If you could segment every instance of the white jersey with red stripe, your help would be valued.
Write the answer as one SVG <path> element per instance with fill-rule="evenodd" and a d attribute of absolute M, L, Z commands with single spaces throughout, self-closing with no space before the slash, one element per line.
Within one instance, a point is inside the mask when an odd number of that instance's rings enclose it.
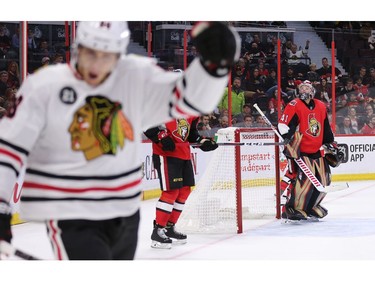
<path fill-rule="evenodd" d="M 27 166 L 20 205 L 21 217 L 28 220 L 65 219 L 88 219 L 97 220 L 132 215 L 139 209 L 141 196 L 142 160 L 140 155 L 142 132 L 148 128 L 167 122 L 173 119 L 195 116 L 212 111 L 220 101 L 227 82 L 227 77 L 218 78 L 210 76 L 196 59 L 183 74 L 167 72 L 156 65 L 154 60 L 133 55 L 128 55 L 120 59 L 117 65 L 105 82 L 97 87 L 92 87 L 79 78 L 78 74 L 67 64 L 49 66 L 31 75 L 25 80 L 17 94 L 18 104 L 14 116 L 0 119 L 0 197 L 9 201 L 16 180 L 23 166 Z"/>

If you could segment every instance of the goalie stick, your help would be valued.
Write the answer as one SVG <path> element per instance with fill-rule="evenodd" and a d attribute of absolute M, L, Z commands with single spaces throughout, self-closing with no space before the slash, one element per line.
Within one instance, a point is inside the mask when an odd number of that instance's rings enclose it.
<path fill-rule="evenodd" d="M 2 240 L 1 242 L 0 240 L 0 254 L 3 254 L 8 257 L 13 256 L 20 258 L 24 260 L 42 260 L 38 258 L 22 251 L 14 247 L 14 246 L 7 242 Z"/>
<path fill-rule="evenodd" d="M 350 186 L 346 182 L 346 186 L 328 186 L 324 187 L 321 183 L 311 171 L 304 161 L 300 158 L 296 158 L 298 159 L 294 159 L 294 160 L 303 172 L 319 192 L 328 193 L 328 192 L 339 191 L 345 189 L 346 189 Z M 279 138 L 282 142 L 285 142 L 283 138 L 277 130 L 265 115 L 261 109 L 259 108 L 257 104 L 252 105 L 255 107 L 258 112 Z"/>

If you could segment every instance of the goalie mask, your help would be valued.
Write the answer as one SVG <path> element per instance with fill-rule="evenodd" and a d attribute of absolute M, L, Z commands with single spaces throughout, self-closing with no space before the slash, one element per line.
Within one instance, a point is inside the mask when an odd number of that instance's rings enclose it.
<path fill-rule="evenodd" d="M 304 80 L 298 87 L 298 92 L 297 97 L 301 99 L 302 100 L 306 101 L 306 100 L 314 98 L 315 93 L 315 89 L 309 80 Z"/>
<path fill-rule="evenodd" d="M 129 43 L 130 37 L 130 33 L 127 22 L 122 21 L 113 21 L 103 22 L 97 21 L 95 22 L 83 21 L 78 23 L 76 35 L 76 45 L 81 45 L 85 47 L 100 51 L 107 52 L 111 52 L 116 53 L 125 54 Z"/>

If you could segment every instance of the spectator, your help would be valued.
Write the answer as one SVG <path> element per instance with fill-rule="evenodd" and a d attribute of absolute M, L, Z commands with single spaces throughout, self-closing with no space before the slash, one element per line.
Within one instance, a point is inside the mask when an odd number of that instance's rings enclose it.
<path fill-rule="evenodd" d="M 287 73 L 285 77 L 282 78 L 281 82 L 281 86 L 282 92 L 286 93 L 287 95 L 288 96 L 284 99 L 285 103 L 287 103 L 295 98 L 296 88 L 296 79 L 294 73 L 293 67 L 289 66 L 287 69 Z"/>
<path fill-rule="evenodd" d="M 236 127 L 250 128 L 253 127 L 253 117 L 250 115 L 246 115 L 244 118 L 243 122 L 240 122 L 236 124 Z"/>
<path fill-rule="evenodd" d="M 239 77 L 241 80 L 241 89 L 245 89 L 248 70 L 247 71 L 245 59 L 241 58 L 240 59 L 235 65 L 234 65 L 231 76 L 232 80 L 234 80 L 234 78 Z"/>
<path fill-rule="evenodd" d="M 44 57 L 48 57 L 50 58 L 54 56 L 55 52 L 50 48 L 47 40 L 41 40 L 39 44 L 39 46 L 37 50 L 35 50 L 34 54 L 34 58 L 35 60 L 39 60 L 41 61 Z"/>
<path fill-rule="evenodd" d="M 187 56 L 187 62 L 189 66 L 191 62 L 199 55 L 195 46 L 191 46 Z"/>
<path fill-rule="evenodd" d="M 52 64 L 55 64 L 64 63 L 64 56 L 62 54 L 58 53 L 56 53 L 53 57 Z"/>
<path fill-rule="evenodd" d="M 210 116 L 207 114 L 200 116 L 200 121 L 197 125 L 197 129 L 202 137 L 212 137 L 211 130 L 212 129 L 210 123 Z"/>
<path fill-rule="evenodd" d="M 336 103 L 336 111 L 341 111 L 343 116 L 347 114 L 342 112 L 344 111 L 342 110 L 346 110 L 346 107 L 349 100 L 349 97 L 352 92 L 355 93 L 355 91 L 353 81 L 350 77 L 346 82 L 346 85 L 339 90 L 337 94 Z"/>
<path fill-rule="evenodd" d="M 309 70 L 306 75 L 306 79 L 309 80 L 313 85 L 317 84 L 314 82 L 318 82 L 320 81 L 320 77 L 316 70 L 317 68 L 317 67 L 315 63 L 311 63 L 309 67 Z"/>
<path fill-rule="evenodd" d="M 251 104 L 245 104 L 244 103 L 243 108 L 241 113 L 234 116 L 233 119 L 235 120 L 236 124 L 240 122 L 244 122 L 244 120 L 245 116 L 249 115 L 253 115 L 252 114 Z"/>
<path fill-rule="evenodd" d="M 278 111 L 279 113 L 278 106 L 278 90 L 276 86 L 274 90 L 274 91 L 268 103 L 268 108 L 267 112 L 271 123 L 276 126 L 278 122 Z M 281 106 L 280 110 L 282 113 L 286 105 L 283 99 L 281 99 Z"/>
<path fill-rule="evenodd" d="M 0 97 L 5 97 L 6 93 L 6 89 L 9 87 L 7 86 L 9 75 L 7 71 L 3 70 L 4 71 L 0 71 Z"/>
<path fill-rule="evenodd" d="M 231 96 L 232 106 L 231 111 L 232 109 L 232 115 L 236 115 L 242 112 L 242 108 L 245 103 L 245 99 L 244 92 L 241 88 L 241 80 L 238 76 L 233 81 L 231 92 Z M 224 93 L 223 97 L 218 106 L 221 113 L 224 109 L 228 109 L 228 101 L 229 91 L 228 87 L 227 87 L 224 92 Z"/>
<path fill-rule="evenodd" d="M 359 126 L 360 121 L 358 115 L 357 116 L 357 111 L 355 107 L 349 107 L 348 112 L 348 116 L 350 120 L 351 126 L 355 132 L 356 133 L 358 133 L 360 129 Z"/>
<path fill-rule="evenodd" d="M 261 58 L 265 58 L 266 56 L 258 46 L 257 43 L 253 42 L 252 41 L 251 46 L 247 52 L 245 53 L 244 57 L 249 65 L 249 66 L 257 64 L 259 59 Z"/>
<path fill-rule="evenodd" d="M 270 126 L 265 122 L 264 118 L 260 115 L 256 115 L 255 120 L 255 124 L 254 122 L 253 127 L 259 128 L 268 127 Z"/>
<path fill-rule="evenodd" d="M 28 31 L 28 48 L 29 52 L 33 54 L 38 48 L 38 46 L 35 35 L 34 30 L 30 29 Z"/>
<path fill-rule="evenodd" d="M 19 28 L 17 25 L 15 32 L 12 36 L 11 43 L 11 47 L 16 51 L 18 51 L 20 47 L 20 39 Z"/>
<path fill-rule="evenodd" d="M 359 77 L 360 78 L 362 79 L 362 84 L 366 86 L 367 87 L 369 87 L 370 83 L 370 78 L 367 74 L 367 68 L 365 66 L 361 66 L 358 73 L 353 76 L 353 81 L 357 82 Z"/>
<path fill-rule="evenodd" d="M 264 82 L 269 75 L 269 71 L 268 70 L 265 66 L 265 64 L 262 58 L 258 61 L 258 65 L 256 67 L 259 71 L 259 75 L 260 75 L 263 82 Z"/>
<path fill-rule="evenodd" d="M 6 27 L 4 26 L 0 26 L 0 50 L 3 51 L 7 52 L 10 49 L 11 45 L 11 40 L 7 34 L 6 33 Z"/>
<path fill-rule="evenodd" d="M 261 75 L 260 74 L 259 70 L 256 66 L 250 73 L 247 83 L 246 90 L 250 92 L 251 92 L 252 95 L 258 95 L 264 93 L 264 81 Z M 246 102 L 251 102 L 251 100 L 247 100 Z"/>
<path fill-rule="evenodd" d="M 375 134 L 375 115 L 372 115 L 369 122 L 364 124 L 364 125 L 360 131 L 360 133 L 365 134 Z"/>
<path fill-rule="evenodd" d="M 318 73 L 320 77 L 324 75 L 326 76 L 328 81 L 331 81 L 332 71 L 332 67 L 333 66 L 329 65 L 328 60 L 326 57 L 323 57 L 322 60 L 322 67 L 317 70 L 317 74 Z M 335 68 L 335 74 L 336 78 L 341 78 L 342 76 L 342 74 L 340 70 L 336 67 Z"/>
<path fill-rule="evenodd" d="M 365 106 L 365 112 L 364 114 L 360 116 L 359 125 L 361 127 L 363 127 L 364 124 L 369 123 L 371 118 L 374 114 L 374 109 L 371 103 Z"/>
<path fill-rule="evenodd" d="M 211 133 L 213 135 L 215 135 L 219 129 L 226 128 L 229 126 L 229 119 L 228 115 L 221 115 L 219 118 L 219 124 L 216 126 L 212 128 Z"/>
<path fill-rule="evenodd" d="M 11 61 L 8 65 L 8 79 L 7 86 L 11 88 L 17 88 L 17 90 L 20 86 L 20 76 L 19 69 L 18 65 L 16 61 Z"/>
<path fill-rule="evenodd" d="M 343 134 L 356 134 L 357 132 L 353 129 L 351 125 L 351 121 L 349 117 L 344 117 L 343 122 L 339 124 L 338 125 L 338 132 L 336 133 Z"/>
<path fill-rule="evenodd" d="M 374 50 L 375 48 L 375 34 L 371 34 L 371 36 L 369 36 L 368 41 L 368 45 L 369 49 Z"/>
<path fill-rule="evenodd" d="M 332 89 L 330 85 L 328 83 L 326 78 L 324 77 L 320 79 L 320 83 L 318 84 L 316 84 L 315 89 L 316 89 L 315 98 L 322 101 L 326 106 L 327 110 L 327 112 L 330 112 L 331 108 L 332 94 Z"/>
<path fill-rule="evenodd" d="M 275 86 L 277 86 L 277 74 L 275 69 L 273 68 L 272 67 L 269 71 L 269 74 L 267 78 L 265 79 L 264 84 L 264 88 L 266 92 L 271 88 Z"/>
<path fill-rule="evenodd" d="M 301 63 L 304 64 L 306 64 L 306 60 L 303 59 L 308 57 L 308 51 L 310 42 L 311 41 L 307 40 L 304 49 L 298 50 L 297 48 L 299 47 L 295 44 L 292 44 L 291 47 L 290 52 L 288 49 L 287 56 L 287 63 L 290 65 L 297 65 Z"/>
<path fill-rule="evenodd" d="M 358 76 L 356 80 L 354 81 L 356 82 L 353 86 L 354 89 L 357 96 L 357 99 L 361 105 L 363 107 L 373 99 L 370 100 L 369 91 L 366 85 L 363 85 L 362 80 L 362 78 Z"/>

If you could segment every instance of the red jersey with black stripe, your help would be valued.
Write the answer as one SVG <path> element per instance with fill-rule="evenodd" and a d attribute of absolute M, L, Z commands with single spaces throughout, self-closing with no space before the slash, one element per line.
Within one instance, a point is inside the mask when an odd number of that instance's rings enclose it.
<path fill-rule="evenodd" d="M 297 129 L 303 136 L 300 145 L 300 149 L 301 153 L 311 154 L 318 152 L 322 144 L 333 142 L 334 138 L 329 122 L 326 107 L 320 100 L 312 99 L 308 105 L 303 101 L 301 99 L 297 98 L 288 103 L 279 121 L 279 124 L 284 124 L 288 126 L 290 130 L 286 135 L 290 138 Z"/>

